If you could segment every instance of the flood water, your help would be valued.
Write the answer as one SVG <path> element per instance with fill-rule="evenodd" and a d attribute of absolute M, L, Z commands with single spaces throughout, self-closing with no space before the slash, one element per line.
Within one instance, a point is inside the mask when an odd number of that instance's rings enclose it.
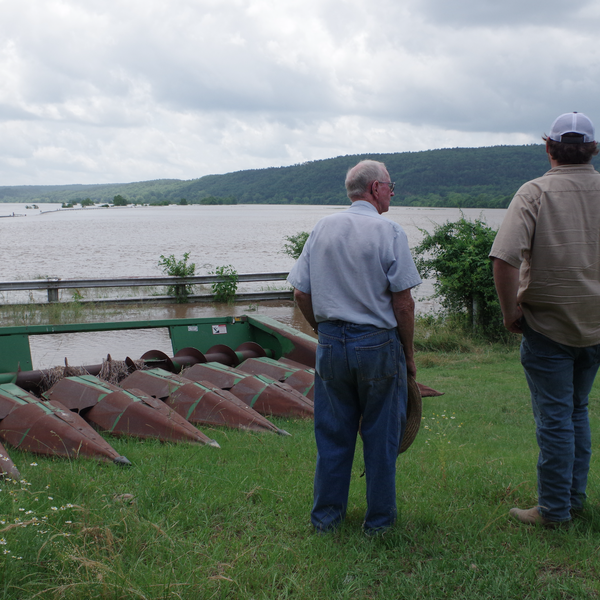
<path fill-rule="evenodd" d="M 207 274 L 216 267 L 230 264 L 240 273 L 259 273 L 289 271 L 295 261 L 282 252 L 286 236 L 311 230 L 320 218 L 344 209 L 344 206 L 250 205 L 210 206 L 131 207 L 105 209 L 61 210 L 58 204 L 39 204 L 37 209 L 27 209 L 24 204 L 0 204 L 0 282 L 52 277 L 65 278 L 89 278 L 159 276 L 164 274 L 158 264 L 160 255 L 181 257 L 185 251 L 190 253 L 190 262 L 196 263 L 196 275 Z M 32 338 L 32 351 L 35 369 L 63 363 L 65 356 L 72 365 L 99 363 L 109 352 L 114 359 L 136 358 L 150 348 L 172 353 L 166 332 L 151 331 L 63 338 L 43 336 Z M 240 314 L 265 314 L 304 330 L 308 329 L 292 302 L 268 302 L 257 305 L 207 306 L 202 304 L 158 306 L 141 309 L 119 309 L 109 317 L 115 320 L 178 318 Z M 392 207 L 386 216 L 403 227 L 413 248 L 423 237 L 422 230 L 432 231 L 435 225 L 461 218 L 460 209 L 415 208 Z M 481 218 L 493 227 L 499 227 L 506 210 L 462 209 L 465 218 Z M 419 312 L 431 310 L 432 282 L 426 282 L 413 291 Z M 16 301 L 9 293 L 0 293 L 0 303 Z M 62 291 L 62 299 L 69 299 L 70 291 Z M 14 214 L 27 216 L 1 217 Z M 284 282 L 273 282 L 281 287 Z"/>

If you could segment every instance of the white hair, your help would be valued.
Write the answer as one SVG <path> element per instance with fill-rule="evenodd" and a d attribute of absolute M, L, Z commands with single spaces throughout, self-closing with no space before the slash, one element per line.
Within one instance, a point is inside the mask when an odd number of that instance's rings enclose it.
<path fill-rule="evenodd" d="M 369 191 L 369 187 L 371 183 L 386 177 L 386 168 L 384 163 L 372 160 L 363 160 L 349 170 L 346 176 L 345 185 L 348 196 L 351 200 L 362 197 Z"/>

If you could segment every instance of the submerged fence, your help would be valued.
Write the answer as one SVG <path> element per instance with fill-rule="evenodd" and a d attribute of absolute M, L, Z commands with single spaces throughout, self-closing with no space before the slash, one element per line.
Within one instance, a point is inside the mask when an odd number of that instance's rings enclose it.
<path fill-rule="evenodd" d="M 0 304 L 19 304 L 24 302 L 45 303 L 47 298 L 48 303 L 65 301 L 61 296 L 61 290 L 70 290 L 71 294 L 66 300 L 71 301 L 101 303 L 137 303 L 174 301 L 177 296 L 159 294 L 158 289 L 173 286 L 211 286 L 216 283 L 224 283 L 230 280 L 227 276 L 208 275 L 204 276 L 178 277 L 152 277 L 85 279 L 68 279 L 50 278 L 44 279 L 0 282 L 0 293 L 9 292 L 30 292 L 17 297 L 16 302 L 9 302 L 3 297 Z M 236 293 L 234 301 L 238 302 L 266 300 L 293 300 L 293 291 L 287 284 L 278 286 L 281 289 L 265 289 Z M 158 291 L 135 297 L 124 296 L 109 298 L 101 297 L 85 298 L 81 290 L 96 290 L 113 288 L 145 288 Z M 237 284 L 282 281 L 287 280 L 288 272 L 271 273 L 237 274 Z M 191 293 L 186 298 L 191 302 L 214 302 L 214 293 L 195 294 Z"/>

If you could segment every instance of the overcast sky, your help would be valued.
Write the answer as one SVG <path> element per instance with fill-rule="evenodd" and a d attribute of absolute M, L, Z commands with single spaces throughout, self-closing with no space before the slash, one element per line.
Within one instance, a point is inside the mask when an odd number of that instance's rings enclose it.
<path fill-rule="evenodd" d="M 527 0 L 0 0 L 0 185 L 130 182 L 164 178 L 190 179 L 209 174 L 284 165 L 348 154 L 413 151 L 439 148 L 539 143 L 556 115 L 575 110 L 585 113 L 600 125 L 600 1 Z"/>

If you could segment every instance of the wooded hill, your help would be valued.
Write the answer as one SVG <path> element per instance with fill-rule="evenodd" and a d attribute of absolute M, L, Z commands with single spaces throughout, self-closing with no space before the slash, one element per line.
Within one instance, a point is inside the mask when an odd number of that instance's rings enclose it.
<path fill-rule="evenodd" d="M 182 203 L 182 198 L 188 203 L 215 204 L 220 203 L 313 204 L 349 204 L 344 187 L 345 171 L 365 157 L 385 162 L 396 187 L 392 205 L 505 208 L 521 184 L 546 172 L 549 166 L 543 144 L 522 146 L 500 146 L 480 148 L 459 148 L 387 154 L 349 155 L 284 167 L 242 171 L 220 175 L 210 175 L 187 181 L 169 179 L 123 184 L 48 186 L 12 186 L 0 187 L 0 202 L 22 202 L 33 203 L 50 202 L 75 203 L 88 198 L 95 202 L 110 203 L 116 195 L 121 195 L 131 203 Z M 598 169 L 599 159 L 595 156 L 594 163 Z"/>

